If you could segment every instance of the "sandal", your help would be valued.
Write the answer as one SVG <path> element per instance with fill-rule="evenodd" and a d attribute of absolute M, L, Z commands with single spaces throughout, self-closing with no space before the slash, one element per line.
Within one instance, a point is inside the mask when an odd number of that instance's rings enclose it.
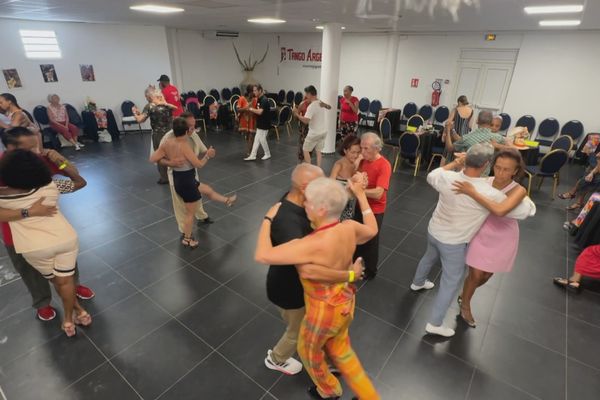
<path fill-rule="evenodd" d="M 181 241 L 182 245 L 187 248 L 190 248 L 191 250 L 195 249 L 199 246 L 199 242 L 195 240 L 194 236 L 192 235 L 188 237 L 186 237 L 184 236 Z"/>
<path fill-rule="evenodd" d="M 581 292 L 581 286 L 579 282 L 572 281 L 565 278 L 558 277 L 554 277 L 556 278 L 553 278 L 553 283 L 558 286 L 566 289 L 572 292 L 577 293 Z"/>
<path fill-rule="evenodd" d="M 63 322 L 61 328 L 65 333 L 67 337 L 71 337 L 75 336 L 77 332 L 76 329 L 75 324 L 74 324 L 71 322 Z"/>
<path fill-rule="evenodd" d="M 235 194 L 227 198 L 225 204 L 228 207 L 232 207 L 236 201 L 237 199 L 237 194 Z"/>
<path fill-rule="evenodd" d="M 568 211 L 572 211 L 577 210 L 583 207 L 583 204 L 579 203 L 574 203 L 569 206 L 566 207 L 567 212 Z"/>
<path fill-rule="evenodd" d="M 90 314 L 85 311 L 83 311 L 73 318 L 76 325 L 87 326 L 88 326 L 92 323 L 92 319 L 90 315 Z"/>
<path fill-rule="evenodd" d="M 459 306 L 462 306 L 462 297 L 460 294 L 457 299 L 457 302 Z"/>
<path fill-rule="evenodd" d="M 460 313 L 461 314 L 459 314 L 461 318 L 469 327 L 474 328 L 476 327 L 476 325 L 475 321 L 472 316 L 470 318 L 464 317 L 466 316 L 462 313 L 467 310 L 461 306 Z"/>
<path fill-rule="evenodd" d="M 568 192 L 564 192 L 566 193 L 559 194 L 557 197 L 564 200 L 571 199 L 575 198 L 575 194 Z"/>

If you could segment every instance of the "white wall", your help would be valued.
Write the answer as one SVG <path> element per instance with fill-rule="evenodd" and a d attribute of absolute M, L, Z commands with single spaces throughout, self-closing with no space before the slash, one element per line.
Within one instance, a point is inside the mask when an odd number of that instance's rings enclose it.
<path fill-rule="evenodd" d="M 0 69 L 17 68 L 24 87 L 8 90 L 4 77 L 0 75 L 0 88 L 2 92 L 8 91 L 16 96 L 21 106 L 30 111 L 37 105 L 47 103 L 46 98 L 49 93 L 58 93 L 64 102 L 70 103 L 78 109 L 82 109 L 87 96 L 93 98 L 99 106 L 111 108 L 119 119 L 121 102 L 129 98 L 141 107 L 145 102 L 143 92 L 149 83 L 155 83 L 161 73 L 170 74 L 170 63 L 165 31 L 163 27 L 99 24 L 39 22 L 0 19 L 0 34 L 2 38 L 0 62 Z M 54 60 L 31 60 L 26 58 L 19 34 L 19 29 L 50 29 L 56 32 L 62 54 L 62 59 Z M 58 79 L 57 83 L 44 83 L 39 64 L 54 64 Z M 78 64 L 93 64 L 96 82 L 82 82 Z"/>

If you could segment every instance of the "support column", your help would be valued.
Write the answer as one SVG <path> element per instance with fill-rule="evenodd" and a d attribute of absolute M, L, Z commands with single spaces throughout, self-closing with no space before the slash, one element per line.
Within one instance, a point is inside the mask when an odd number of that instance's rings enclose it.
<path fill-rule="evenodd" d="M 332 106 L 331 110 L 327 111 L 326 116 L 327 129 L 328 133 L 323 152 L 325 154 L 331 154 L 335 152 L 335 141 L 337 117 L 337 98 L 339 91 L 339 83 L 340 61 L 342 38 L 342 25 L 338 23 L 326 23 L 324 27 L 322 38 L 322 61 L 319 98 L 324 102 Z"/>
<path fill-rule="evenodd" d="M 386 52 L 386 57 L 384 73 L 384 86 L 382 91 L 383 95 L 381 99 L 382 107 L 387 108 L 392 107 L 393 98 L 395 83 L 397 64 L 400 39 L 399 35 L 392 33 L 388 38 Z"/>

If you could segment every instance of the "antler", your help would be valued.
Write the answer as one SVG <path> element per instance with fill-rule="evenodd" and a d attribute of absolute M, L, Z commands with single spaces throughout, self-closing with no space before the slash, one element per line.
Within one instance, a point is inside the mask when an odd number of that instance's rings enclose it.
<path fill-rule="evenodd" d="M 267 47 L 265 52 L 263 56 L 260 61 L 255 61 L 252 66 L 252 69 L 254 69 L 256 65 L 263 63 L 266 58 L 266 57 L 268 53 L 269 48 L 269 44 L 267 44 Z"/>
<path fill-rule="evenodd" d="M 233 47 L 238 61 L 241 66 L 246 70 L 248 69 L 248 66 L 245 61 L 242 61 L 240 57 L 239 53 L 234 43 L 232 42 Z"/>

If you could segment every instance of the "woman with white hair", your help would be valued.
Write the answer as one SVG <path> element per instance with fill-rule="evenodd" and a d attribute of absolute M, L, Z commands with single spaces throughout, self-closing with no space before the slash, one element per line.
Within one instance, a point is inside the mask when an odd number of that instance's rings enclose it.
<path fill-rule="evenodd" d="M 148 101 L 148 103 L 141 112 L 135 106 L 131 108 L 137 122 L 141 123 L 150 118 L 150 123 L 152 130 L 152 146 L 154 151 L 157 150 L 164 135 L 172 129 L 173 117 L 173 111 L 178 107 L 167 103 L 161 91 L 150 85 L 145 91 L 145 96 Z M 159 184 L 169 184 L 168 180 L 167 167 L 156 164 L 161 178 L 156 182 Z"/>
<path fill-rule="evenodd" d="M 60 97 L 56 94 L 49 94 L 47 97 L 48 102 L 47 113 L 49 120 L 50 127 L 55 131 L 62 136 L 75 147 L 75 150 L 79 151 L 84 145 L 78 141 L 79 129 L 75 125 L 70 123 L 67 111 L 65 105 L 60 103 Z"/>

